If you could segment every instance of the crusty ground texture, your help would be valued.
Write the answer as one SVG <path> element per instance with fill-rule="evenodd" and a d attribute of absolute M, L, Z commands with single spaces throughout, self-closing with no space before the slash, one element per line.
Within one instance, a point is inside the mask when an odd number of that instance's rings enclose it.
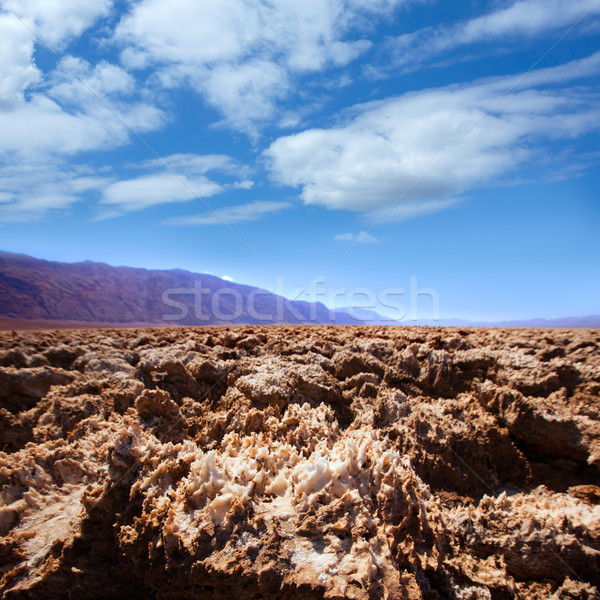
<path fill-rule="evenodd" d="M 590 599 L 600 597 L 600 331 L 278 326 L 246 327 L 4 332 L 0 336 L 0 596 L 4 598 L 311 599 Z"/>

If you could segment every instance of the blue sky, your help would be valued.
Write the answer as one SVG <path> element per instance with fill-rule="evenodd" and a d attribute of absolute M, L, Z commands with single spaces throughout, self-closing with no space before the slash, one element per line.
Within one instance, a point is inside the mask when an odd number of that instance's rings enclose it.
<path fill-rule="evenodd" d="M 411 281 L 437 292 L 441 317 L 496 320 L 600 314 L 600 267 L 598 241 L 600 226 L 600 3 L 596 0 L 536 0 L 448 3 L 437 0 L 187 0 L 122 2 L 109 0 L 0 0 L 0 249 L 61 261 L 93 260 L 151 268 L 181 268 L 223 276 L 295 297 L 310 297 L 309 289 L 325 304 L 368 303 L 394 317 L 401 311 L 379 304 L 380 294 L 396 293 L 405 305 Z M 425 297 L 418 316 L 432 317 Z"/>

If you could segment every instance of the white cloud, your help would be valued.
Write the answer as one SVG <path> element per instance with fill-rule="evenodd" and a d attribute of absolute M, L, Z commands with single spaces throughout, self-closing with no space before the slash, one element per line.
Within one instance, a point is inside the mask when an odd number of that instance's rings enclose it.
<path fill-rule="evenodd" d="M 140 133 L 156 129 L 164 123 L 166 116 L 162 111 L 139 98 L 145 91 L 136 88 L 134 79 L 120 67 L 103 61 L 95 65 L 71 56 L 64 56 L 56 68 L 43 76 L 34 63 L 34 50 L 41 45 L 36 39 L 36 34 L 55 52 L 60 51 L 71 41 L 108 14 L 112 6 L 112 0 L 91 0 L 84 2 L 76 0 L 0 0 L 0 58 L 2 77 L 0 84 L 0 157 L 17 154 L 23 159 L 37 161 L 44 155 L 50 161 L 56 156 L 71 155 L 81 151 L 111 148 L 124 144 L 130 140 L 130 129 Z M 103 105 L 103 101 L 110 103 L 110 109 Z"/>
<path fill-rule="evenodd" d="M 250 180 L 242 180 L 231 185 L 235 189 L 242 189 L 247 190 L 251 189 L 254 185 L 254 182 Z"/>
<path fill-rule="evenodd" d="M 379 240 L 365 231 L 361 231 L 360 233 L 355 235 L 351 233 L 339 234 L 334 237 L 334 241 L 338 242 L 347 243 L 366 244 L 377 243 Z"/>
<path fill-rule="evenodd" d="M 302 188 L 301 197 L 305 204 L 317 204 L 330 208 L 381 213 L 380 209 L 397 203 L 396 215 L 402 218 L 443 207 L 454 197 L 474 187 L 491 183 L 531 164 L 538 158 L 552 152 L 550 144 L 559 140 L 564 142 L 600 128 L 600 110 L 595 95 L 581 87 L 557 89 L 526 89 L 526 79 L 522 80 L 516 90 L 503 96 L 514 80 L 507 78 L 498 78 L 468 85 L 426 90 L 355 107 L 346 123 L 332 129 L 312 129 L 275 140 L 265 153 L 274 179 L 281 184 Z M 549 69 L 533 74 L 531 81 L 539 85 L 567 78 L 568 64 L 554 70 Z M 599 63 L 593 56 L 587 66 Z M 578 61 L 578 72 L 586 71 Z"/>
<path fill-rule="evenodd" d="M 578 18 L 584 15 L 600 14 L 600 7 L 595 0 L 571 0 L 567 2 L 563 0 L 520 0 L 508 7 L 466 22 L 459 28 L 460 42 L 465 43 L 484 40 L 490 37 L 499 37 L 507 35 L 535 35 L 550 30 L 572 25 Z"/>
<path fill-rule="evenodd" d="M 234 282 L 234 278 L 231 277 L 227 275 L 222 275 L 221 278 L 222 279 L 229 282 Z"/>
<path fill-rule="evenodd" d="M 320 69 L 328 62 L 345 64 L 366 49 L 369 43 L 365 40 L 342 40 L 349 28 L 357 23 L 353 21 L 359 12 L 372 14 L 389 12 L 389 5 L 398 5 L 398 0 L 384 6 L 373 3 L 351 2 L 342 3 L 336 0 L 306 0 L 301 3 L 278 0 L 268 2 L 264 0 L 174 0 L 167 5 L 159 0 L 142 0 L 136 4 L 128 15 L 122 19 L 117 29 L 117 38 L 130 44 L 150 60 L 160 63 L 166 62 L 180 64 L 212 65 L 220 63 L 235 63 L 256 53 L 271 57 L 280 56 L 282 63 L 297 71 L 312 71 Z"/>
<path fill-rule="evenodd" d="M 414 70 L 422 63 L 434 57 L 440 56 L 460 46 L 493 40 L 510 38 L 517 39 L 521 42 L 523 37 L 531 37 L 544 34 L 561 28 L 566 29 L 583 16 L 600 15 L 600 4 L 595 0 L 572 0 L 568 2 L 561 0 L 519 0 L 510 6 L 473 19 L 450 26 L 429 27 L 391 39 L 386 45 L 385 60 L 388 65 L 403 66 L 408 70 Z"/>
<path fill-rule="evenodd" d="M 599 51 L 587 57 L 569 62 L 560 66 L 538 69 L 527 74 L 525 78 L 515 86 L 515 90 L 539 85 L 547 85 L 563 83 L 592 76 L 600 72 L 600 51 Z"/>
<path fill-rule="evenodd" d="M 2 74 L 0 85 L 0 109 L 5 102 L 11 105 L 24 102 L 24 91 L 42 78 L 34 62 L 34 47 L 37 42 L 36 36 L 49 45 L 52 52 L 60 51 L 68 41 L 79 36 L 99 19 L 107 15 L 112 7 L 112 0 L 89 0 L 85 2 L 78 0 L 0 0 L 0 70 Z"/>
<path fill-rule="evenodd" d="M 258 220 L 266 215 L 281 211 L 292 207 L 291 203 L 283 202 L 258 201 L 241 205 L 220 208 L 212 212 L 207 212 L 202 214 L 168 219 L 164 221 L 164 224 L 186 226 L 195 226 L 218 225 L 226 224 L 227 225 Z"/>
<path fill-rule="evenodd" d="M 397 5 L 408 0 L 391 0 L 378 2 L 326 0 L 305 0 L 298 2 L 282 0 L 174 0 L 167 4 L 159 0 L 141 0 L 123 17 L 116 30 L 115 39 L 123 48 L 122 62 L 130 68 L 144 68 L 150 64 L 158 65 L 160 82 L 167 87 L 190 84 L 203 95 L 208 103 L 221 112 L 228 125 L 255 135 L 257 125 L 274 117 L 277 112 L 277 103 L 289 95 L 294 86 L 295 75 L 347 64 L 369 48 L 370 42 L 364 39 L 347 39 L 361 24 L 367 27 L 372 24 L 372 17 L 386 15 Z"/>
<path fill-rule="evenodd" d="M 461 202 L 461 198 L 449 198 L 437 200 L 424 200 L 404 201 L 391 207 L 383 207 L 369 211 L 370 220 L 376 223 L 380 221 L 404 221 L 435 213 L 453 207 Z"/>
<path fill-rule="evenodd" d="M 112 0 L 65 0 L 1 0 L 0 7 L 7 12 L 18 16 L 30 28 L 55 50 L 59 50 L 67 40 L 77 37 L 85 30 L 93 25 L 98 19 L 107 15 L 112 7 Z"/>
<path fill-rule="evenodd" d="M 23 27 L 19 21 L 8 15 L 0 14 L 0 72 L 2 76 L 0 80 L 0 109 L 6 106 L 11 106 L 23 102 L 24 89 L 39 80 L 40 74 L 32 60 L 33 50 L 33 37 L 29 31 Z"/>
<path fill-rule="evenodd" d="M 68 155 L 87 150 L 113 148 L 126 143 L 130 140 L 130 128 L 140 133 L 158 128 L 164 121 L 164 113 L 149 104 L 135 103 L 124 105 L 120 108 L 113 107 L 111 112 L 94 98 L 90 99 L 86 108 L 80 110 L 66 111 L 56 102 L 41 94 L 34 94 L 29 101 L 10 110 L 0 112 L 0 153 L 17 153 L 23 156 L 34 154 L 47 153 L 59 155 Z"/>
<path fill-rule="evenodd" d="M 131 142 L 132 132 L 139 134 L 160 128 L 166 120 L 166 113 L 142 99 L 153 96 L 121 67 L 104 61 L 95 64 L 67 55 L 62 57 L 55 68 L 43 76 L 33 62 L 37 34 L 52 50 L 61 52 L 71 41 L 108 14 L 113 0 L 90 0 L 82 3 L 77 0 L 0 0 L 0 67 L 3 76 L 0 85 L 0 221 L 7 222 L 41 219 L 53 214 L 63 214 L 89 194 L 101 194 L 106 217 L 162 202 L 184 201 L 196 196 L 208 196 L 227 188 L 202 176 L 206 169 L 233 169 L 236 163 L 225 156 L 202 157 L 181 155 L 170 157 L 178 170 L 187 171 L 182 176 L 183 184 L 166 184 L 166 177 L 150 175 L 125 181 L 117 181 L 83 167 L 68 167 L 61 158 L 92 150 L 111 149 Z M 249 186 L 246 171 L 241 180 L 230 185 Z M 178 181 L 170 173 L 169 181 Z M 193 190 L 184 192 L 186 185 Z"/>
<path fill-rule="evenodd" d="M 234 177 L 247 170 L 231 157 L 224 155 L 197 155 L 180 153 L 131 165 L 127 168 L 138 170 L 143 169 L 149 171 L 143 175 L 131 178 L 114 181 L 104 187 L 99 205 L 101 210 L 96 220 L 112 218 L 131 212 L 159 205 L 187 202 L 197 199 L 207 198 L 231 189 L 249 190 L 253 185 L 253 181 L 245 180 L 219 183 L 203 175 L 211 170 L 223 173 L 229 178 Z"/>
<path fill-rule="evenodd" d="M 181 175 L 177 176 L 169 172 L 158 174 L 147 175 L 127 180 L 117 181 L 104 188 L 100 204 L 112 207 L 122 212 L 129 212 L 139 210 L 160 204 L 184 202 L 199 198 L 206 198 L 223 191 L 223 186 L 202 176 L 191 179 Z"/>
<path fill-rule="evenodd" d="M 133 77 L 120 67 L 103 61 L 93 66 L 87 61 L 70 56 L 63 57 L 57 68 L 51 75 L 50 87 L 48 92 L 51 97 L 63 104 L 73 104 L 80 106 L 90 102 L 97 102 L 93 95 L 103 98 L 109 98 L 113 101 L 132 95 L 135 91 L 135 81 Z"/>
<path fill-rule="evenodd" d="M 256 30 L 259 26 L 256 12 L 246 8 L 242 2 L 227 0 L 204 0 L 193 2 L 189 0 L 173 0 L 167 4 L 159 0 L 143 0 L 134 5 L 130 13 L 120 23 L 117 30 L 118 37 L 133 44 L 151 59 L 161 62 L 185 63 L 192 59 L 196 64 L 235 59 L 242 51 L 243 45 L 256 36 Z"/>
<path fill-rule="evenodd" d="M 139 134 L 160 128 L 166 120 L 166 114 L 154 106 L 137 98 L 141 91 L 136 89 L 134 79 L 121 68 L 103 61 L 94 66 L 86 61 L 69 56 L 63 58 L 56 69 L 49 74 L 43 84 L 39 84 L 25 98 L 25 93 L 39 78 L 39 74 L 32 62 L 33 43 L 27 36 L 27 32 L 18 21 L 9 16 L 0 15 L 0 34 L 9 32 L 7 37 L 0 36 L 0 65 L 7 74 L 0 83 L 0 160 L 3 154 L 18 154 L 22 157 L 34 156 L 36 160 L 41 156 L 71 155 L 83 151 L 118 147 L 130 141 L 132 130 Z M 4 52 L 3 45 L 8 42 L 10 51 Z"/>
<path fill-rule="evenodd" d="M 213 170 L 222 172 L 230 180 L 246 169 L 230 157 L 223 155 L 208 155 L 178 154 L 165 157 L 164 161 L 174 172 L 164 168 L 163 162 L 153 159 L 125 167 L 136 170 L 143 169 L 149 171 L 143 175 L 126 179 L 117 179 L 111 168 L 69 165 L 64 161 L 44 155 L 36 158 L 32 155 L 25 161 L 16 156 L 6 157 L 4 163 L 0 163 L 0 223 L 40 220 L 51 215 L 57 216 L 68 212 L 72 206 L 83 200 L 98 197 L 96 221 L 122 216 L 127 213 L 158 205 L 187 202 L 200 198 L 207 198 L 230 189 L 248 190 L 254 182 L 247 180 L 220 183 L 203 176 L 205 172 Z"/>
<path fill-rule="evenodd" d="M 49 45 L 52 51 L 60 51 L 68 41 L 78 36 L 102 17 L 106 16 L 112 6 L 112 0 L 91 0 L 84 2 L 77 0 L 0 0 L 0 44 L 0 70 L 2 77 L 0 84 L 0 109 L 25 103 L 24 93 L 33 84 L 38 83 L 41 79 L 41 74 L 34 62 L 34 48 L 37 41 L 36 36 Z"/>
<path fill-rule="evenodd" d="M 284 97 L 288 93 L 289 85 L 285 71 L 272 62 L 263 60 L 253 60 L 241 65 L 230 65 L 211 70 L 209 74 L 199 82 L 198 91 L 205 90 L 207 101 L 224 113 L 228 124 L 239 129 L 245 129 L 248 123 L 262 122 L 268 120 L 275 111 L 275 101 Z"/>

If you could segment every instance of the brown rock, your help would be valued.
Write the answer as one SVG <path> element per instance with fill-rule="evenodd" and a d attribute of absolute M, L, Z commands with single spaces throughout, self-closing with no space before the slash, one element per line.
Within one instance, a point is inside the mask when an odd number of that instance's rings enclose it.
<path fill-rule="evenodd" d="M 13 599 L 35 597 L 365 599 L 596 599 L 600 577 L 600 378 L 599 333 L 592 331 L 465 330 L 379 327 L 242 327 L 225 328 L 38 332 L 0 335 L 0 596 Z"/>

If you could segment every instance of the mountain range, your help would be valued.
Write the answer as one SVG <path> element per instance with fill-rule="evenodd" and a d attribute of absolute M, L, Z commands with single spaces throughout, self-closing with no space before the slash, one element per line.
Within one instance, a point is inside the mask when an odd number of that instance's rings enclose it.
<path fill-rule="evenodd" d="M 179 269 L 165 270 L 149 270 L 141 268 L 117 267 L 95 262 L 63 263 L 37 259 L 26 255 L 0 252 L 0 318 L 24 321 L 53 321 L 60 322 L 126 325 L 186 325 L 300 323 L 329 324 L 363 324 L 363 320 L 346 312 L 329 310 L 324 304 L 289 300 L 266 290 L 232 282 L 207 274 L 199 274 Z"/>
<path fill-rule="evenodd" d="M 370 310 L 349 307 L 333 310 L 320 303 L 290 300 L 263 289 L 228 281 L 212 275 L 194 273 L 180 269 L 160 270 L 115 266 L 89 261 L 74 263 L 53 262 L 24 255 L 0 251 L 0 321 L 4 328 L 28 324 L 61 326 L 162 325 L 268 324 L 327 324 L 350 325 L 363 324 L 451 326 L 600 328 L 600 316 L 575 317 L 550 320 L 539 319 L 494 323 L 449 319 L 437 321 L 394 321 Z"/>

